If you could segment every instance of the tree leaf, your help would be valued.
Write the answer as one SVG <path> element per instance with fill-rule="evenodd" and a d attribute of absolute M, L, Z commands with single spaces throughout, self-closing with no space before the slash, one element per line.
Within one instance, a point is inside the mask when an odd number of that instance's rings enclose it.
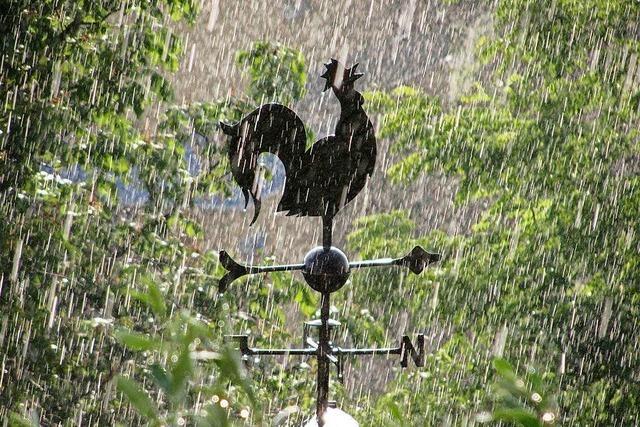
<path fill-rule="evenodd" d="M 493 361 L 493 366 L 496 371 L 499 375 L 505 379 L 510 380 L 515 380 L 516 378 L 513 368 L 509 362 L 504 359 L 500 358 L 495 358 Z"/>
<path fill-rule="evenodd" d="M 155 383 L 166 393 L 170 393 L 171 385 L 171 381 L 163 367 L 157 364 L 153 364 L 150 368 L 151 375 Z"/>
<path fill-rule="evenodd" d="M 164 297 L 159 288 L 154 281 L 148 280 L 148 287 L 149 303 L 153 312 L 157 317 L 164 318 L 167 310 L 165 302 Z"/>
<path fill-rule="evenodd" d="M 184 394 L 187 383 L 193 371 L 193 364 L 189 350 L 186 347 L 181 353 L 176 363 L 171 370 L 171 381 L 170 394 L 175 401 L 179 401 Z"/>
<path fill-rule="evenodd" d="M 115 332 L 115 336 L 118 342 L 132 350 L 137 351 L 145 351 L 155 349 L 159 349 L 161 346 L 161 342 L 159 339 L 124 329 L 120 329 Z"/>
<path fill-rule="evenodd" d="M 138 383 L 128 378 L 121 376 L 117 376 L 117 389 L 125 395 L 133 407 L 144 417 L 155 421 L 157 418 L 158 409 L 157 408 L 148 395 L 138 384 Z"/>
<path fill-rule="evenodd" d="M 146 292 L 135 291 L 131 291 L 131 296 L 137 300 L 149 306 L 156 317 L 163 319 L 166 315 L 167 310 L 164 296 L 153 279 L 147 276 L 141 276 L 140 281 L 147 286 Z"/>
<path fill-rule="evenodd" d="M 525 409 L 519 408 L 510 408 L 508 409 L 498 409 L 493 411 L 493 415 L 495 419 L 500 420 L 514 422 L 518 423 L 525 427 L 538 427 L 542 426 L 540 420 L 530 411 Z"/>

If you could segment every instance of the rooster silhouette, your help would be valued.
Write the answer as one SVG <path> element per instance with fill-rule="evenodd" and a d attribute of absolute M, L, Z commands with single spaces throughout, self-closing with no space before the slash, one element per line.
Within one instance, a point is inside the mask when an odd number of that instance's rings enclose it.
<path fill-rule="evenodd" d="M 318 140 L 307 151 L 305 128 L 300 118 L 291 110 L 283 105 L 272 103 L 260 106 L 235 124 L 220 123 L 221 128 L 228 137 L 229 147 L 228 154 L 233 178 L 240 187 L 245 197 L 245 209 L 251 196 L 255 210 L 251 224 L 255 223 L 260 211 L 260 200 L 256 170 L 259 155 L 268 152 L 276 155 L 284 165 L 286 175 L 285 188 L 277 210 L 286 211 L 287 215 L 323 217 L 323 224 L 331 224 L 333 218 L 339 210 L 357 196 L 374 170 L 376 155 L 376 142 L 373 126 L 363 108 L 364 98 L 354 87 L 354 82 L 364 75 L 356 72 L 357 64 L 347 69 L 333 58 L 321 77 L 327 80 L 324 91 L 331 88 L 340 104 L 341 110 L 334 134 Z"/>

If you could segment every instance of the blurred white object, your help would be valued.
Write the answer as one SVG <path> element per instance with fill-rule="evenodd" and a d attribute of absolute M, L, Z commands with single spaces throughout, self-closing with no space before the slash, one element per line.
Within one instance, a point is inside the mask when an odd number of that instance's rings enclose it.
<path fill-rule="evenodd" d="M 334 408 L 328 408 L 324 415 L 324 427 L 359 427 L 358 422 L 352 417 L 348 414 L 338 409 Z M 307 422 L 304 427 L 318 427 L 318 425 L 315 415 L 311 420 Z"/>

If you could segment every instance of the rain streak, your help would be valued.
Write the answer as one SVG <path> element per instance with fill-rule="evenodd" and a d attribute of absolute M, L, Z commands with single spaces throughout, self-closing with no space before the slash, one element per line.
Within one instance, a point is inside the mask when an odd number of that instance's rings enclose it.
<path fill-rule="evenodd" d="M 284 0 L 280 1 L 158 0 L 4 0 L 0 14 L 0 427 L 27 426 L 450 426 L 628 426 L 640 424 L 640 95 L 640 2 L 635 0 Z"/>

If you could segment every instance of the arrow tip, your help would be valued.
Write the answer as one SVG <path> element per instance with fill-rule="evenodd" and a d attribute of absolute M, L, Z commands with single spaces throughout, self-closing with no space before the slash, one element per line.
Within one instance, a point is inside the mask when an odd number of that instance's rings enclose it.
<path fill-rule="evenodd" d="M 223 250 L 219 252 L 219 260 L 224 269 L 228 271 L 219 281 L 219 292 L 222 293 L 226 291 L 228 285 L 236 279 L 246 274 L 247 274 L 247 268 L 233 260 L 229 254 Z"/>
<path fill-rule="evenodd" d="M 419 245 L 413 248 L 410 253 L 405 256 L 402 260 L 401 264 L 409 268 L 412 273 L 416 274 L 420 274 L 428 265 L 436 262 L 441 259 L 441 255 L 436 253 L 431 253 L 425 250 Z"/>

